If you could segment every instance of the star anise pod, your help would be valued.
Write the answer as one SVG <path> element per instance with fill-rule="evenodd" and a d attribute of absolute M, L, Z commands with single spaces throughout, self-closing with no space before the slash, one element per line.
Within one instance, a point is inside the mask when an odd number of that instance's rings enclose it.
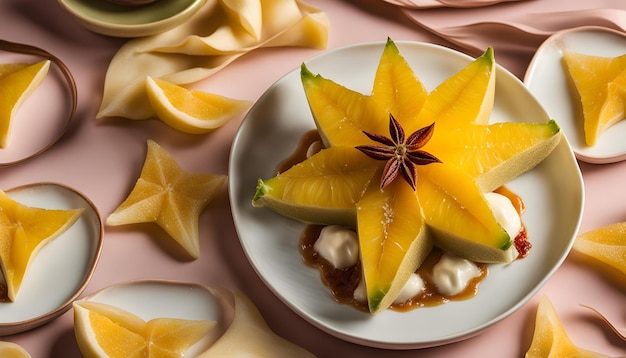
<path fill-rule="evenodd" d="M 372 145 L 363 145 L 354 147 L 375 160 L 387 160 L 380 183 L 380 188 L 383 189 L 392 182 L 401 174 L 405 181 L 415 190 L 416 186 L 417 176 L 416 165 L 425 165 L 441 161 L 433 155 L 420 149 L 430 140 L 434 131 L 434 123 L 418 130 L 405 139 L 405 132 L 400 124 L 390 112 L 390 122 L 389 126 L 390 138 L 374 133 L 364 131 L 362 132 L 375 142 L 382 144 L 382 146 Z"/>

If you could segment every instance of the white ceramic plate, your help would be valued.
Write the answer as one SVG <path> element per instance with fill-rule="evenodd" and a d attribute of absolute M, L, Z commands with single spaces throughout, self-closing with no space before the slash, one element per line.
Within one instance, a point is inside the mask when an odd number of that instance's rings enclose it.
<path fill-rule="evenodd" d="M 589 163 L 602 164 L 626 160 L 626 121 L 621 121 L 610 127 L 600 135 L 595 146 L 586 145 L 584 138 L 582 110 L 578 96 L 574 89 L 569 86 L 567 73 L 562 62 L 562 54 L 565 49 L 591 55 L 610 57 L 626 54 L 626 37 L 623 33 L 606 28 L 598 27 L 581 27 L 558 32 L 547 39 L 539 48 L 534 56 L 526 73 L 524 81 L 529 89 L 545 108 L 549 115 L 557 121 L 570 143 L 578 159 Z"/>
<path fill-rule="evenodd" d="M 584 198 L 582 178 L 577 164 L 567 141 L 562 141 L 548 158 L 533 170 L 518 177 L 507 185 L 525 200 L 528 208 L 523 218 L 527 226 L 530 239 L 534 247 L 528 257 L 508 266 L 493 265 L 477 296 L 469 300 L 401 313 L 390 310 L 374 315 L 361 312 L 349 306 L 336 303 L 320 280 L 318 271 L 304 265 L 299 255 L 298 240 L 305 225 L 277 214 L 266 208 L 253 208 L 251 204 L 258 178 L 271 178 L 279 161 L 292 153 L 302 135 L 315 126 L 301 85 L 298 68 L 279 80 L 257 101 L 244 120 L 233 142 L 229 172 L 231 203 L 234 220 L 244 250 L 258 274 L 280 299 L 306 320 L 323 330 L 342 339 L 364 345 L 395 349 L 418 348 L 446 344 L 470 337 L 513 313 L 535 294 L 560 265 L 568 253 L 580 223 Z M 358 91 L 370 93 L 376 68 L 385 43 L 381 42 L 355 45 L 330 51 L 306 62 L 310 70 Z M 430 44 L 410 42 L 397 42 L 399 49 L 429 91 L 470 62 L 472 58 L 446 48 Z M 492 121 L 548 121 L 547 114 L 518 79 L 502 68 L 497 68 L 496 99 Z"/>
<path fill-rule="evenodd" d="M 103 227 L 100 215 L 92 202 L 83 195 L 68 187 L 53 183 L 37 183 L 18 187 L 6 191 L 11 198 L 25 205 L 50 209 L 63 209 L 84 208 L 85 210 L 79 219 L 65 232 L 42 248 L 32 261 L 16 298 L 15 302 L 0 302 L 0 335 L 9 335 L 35 328 L 52 320 L 64 313 L 71 307 L 71 303 L 84 291 L 95 269 L 102 248 Z"/>
<path fill-rule="evenodd" d="M 135 6 L 129 6 L 114 4 L 104 0 L 57 0 L 61 6 L 76 18 L 79 23 L 89 30 L 105 35 L 117 37 L 138 37 L 152 35 L 163 32 L 183 23 L 190 18 L 207 0 L 164 0 L 145 5 Z"/>

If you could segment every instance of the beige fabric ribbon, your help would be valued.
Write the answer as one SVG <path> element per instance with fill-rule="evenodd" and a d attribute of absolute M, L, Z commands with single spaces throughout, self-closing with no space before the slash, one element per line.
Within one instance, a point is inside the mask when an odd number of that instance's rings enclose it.
<path fill-rule="evenodd" d="M 254 49 L 263 47 L 296 46 L 323 48 L 327 46 L 329 19 L 324 12 L 297 0 L 209 0 L 188 22 L 158 35 L 130 40 L 121 47 L 110 62 L 105 79 L 103 98 L 97 117 L 123 117 L 131 119 L 144 119 L 155 117 L 145 91 L 145 78 L 150 76 L 178 84 L 188 84 L 205 78 L 218 71 L 239 57 Z"/>
<path fill-rule="evenodd" d="M 626 29 L 626 2 L 622 0 L 599 0 L 595 1 L 583 0 L 556 1 L 551 0 L 534 0 L 502 3 L 490 6 L 470 9 L 460 9 L 444 8 L 425 10 L 405 9 L 404 13 L 422 28 L 429 30 L 474 56 L 481 54 L 489 45 L 494 47 L 497 61 L 519 77 L 522 78 L 529 63 L 536 50 L 547 37 L 560 30 L 583 26 L 601 26 L 621 30 Z"/>

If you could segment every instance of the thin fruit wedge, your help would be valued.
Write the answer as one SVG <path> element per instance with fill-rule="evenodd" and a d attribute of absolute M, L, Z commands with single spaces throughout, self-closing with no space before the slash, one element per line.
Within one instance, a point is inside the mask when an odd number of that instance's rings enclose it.
<path fill-rule="evenodd" d="M 348 226 L 355 227 L 356 223 L 356 212 L 355 205 L 361 198 L 364 192 L 364 188 L 371 182 L 377 169 L 372 160 L 353 148 L 347 147 L 331 147 L 322 151 L 282 173 L 268 180 L 259 179 L 255 195 L 252 202 L 255 207 L 265 206 L 285 216 L 307 222 L 323 224 L 337 223 Z"/>
<path fill-rule="evenodd" d="M 46 75 L 50 66 L 50 60 L 45 60 L 31 65 L 23 64 L 8 64 L 0 66 L 0 106 L 0 148 L 5 148 L 9 145 L 12 122 L 15 113 L 22 104 L 42 82 Z"/>
<path fill-rule="evenodd" d="M 609 358 L 609 356 L 579 348 L 574 345 L 568 336 L 562 324 L 552 303 L 547 296 L 543 296 L 540 300 L 536 315 L 535 324 L 535 328 L 531 345 L 526 353 L 525 358 L 557 358 L 568 357 L 591 358 Z"/>
<path fill-rule="evenodd" d="M 199 216 L 218 193 L 226 179 L 225 175 L 213 174 L 191 173 L 183 171 L 173 157 L 164 149 L 152 140 L 148 140 L 148 151 L 140 176 L 130 194 L 106 219 L 106 224 L 113 226 L 141 223 L 155 223 L 166 231 L 183 250 L 194 260 L 200 256 L 198 225 Z"/>
<path fill-rule="evenodd" d="M 74 313 L 74 330 L 77 342 L 82 354 L 87 358 L 104 357 L 112 358 L 151 357 L 158 358 L 183 357 L 190 348 L 203 340 L 216 325 L 216 321 L 198 320 L 190 320 L 174 318 L 155 318 L 146 322 L 141 318 L 116 306 L 92 301 L 77 301 L 73 303 Z"/>
<path fill-rule="evenodd" d="M 357 217 L 360 249 L 363 273 L 367 291 L 369 311 L 375 313 L 390 306 L 399 293 L 411 274 L 416 271 L 432 248 L 432 241 L 427 232 L 426 226 L 422 218 L 414 213 L 420 212 L 420 207 L 415 194 L 411 187 L 400 181 L 393 182 L 383 190 L 379 190 L 379 183 L 374 180 L 357 206 Z"/>
<path fill-rule="evenodd" d="M 594 146 L 602 132 L 614 124 L 626 117 L 626 55 L 619 56 L 613 58 L 588 55 L 566 51 L 562 57 L 567 71 L 579 96 L 582 107 L 585 139 L 587 145 Z"/>
<path fill-rule="evenodd" d="M 55 239 L 73 225 L 83 212 L 83 208 L 66 210 L 58 209 L 48 209 L 26 206 L 12 199 L 4 191 L 0 191 L 0 269 L 5 281 L 9 300 L 14 301 L 25 278 L 29 267 L 39 251 L 48 243 Z"/>
<path fill-rule="evenodd" d="M 12 342 L 0 341 L 0 357 L 7 358 L 31 358 L 31 356 L 24 348 L 17 344 Z"/>
<path fill-rule="evenodd" d="M 234 99 L 211 93 L 195 90 L 191 90 L 157 78 L 146 77 L 146 89 L 148 98 L 152 107 L 159 118 L 170 126 L 180 131 L 193 134 L 200 134 L 210 132 L 222 126 L 233 118 L 247 110 L 252 105 L 251 101 Z"/>
<path fill-rule="evenodd" d="M 626 222 L 620 222 L 598 228 L 579 235 L 574 241 L 573 250 L 593 258 L 619 271 L 626 276 Z"/>

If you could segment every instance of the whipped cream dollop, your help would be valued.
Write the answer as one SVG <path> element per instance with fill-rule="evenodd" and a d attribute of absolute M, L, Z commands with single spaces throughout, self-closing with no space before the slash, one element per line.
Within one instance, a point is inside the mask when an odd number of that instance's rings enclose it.
<path fill-rule="evenodd" d="M 474 262 L 449 253 L 445 252 L 437 263 L 433 268 L 433 281 L 436 286 L 439 293 L 446 296 L 453 296 L 462 292 L 473 278 L 480 276 L 481 272 L 480 269 Z"/>
<path fill-rule="evenodd" d="M 345 268 L 356 264 L 359 259 L 359 246 L 357 234 L 354 230 L 338 225 L 330 225 L 324 227 L 321 231 L 319 236 L 314 245 L 314 250 L 336 268 Z"/>
<path fill-rule="evenodd" d="M 509 198 L 501 194 L 494 192 L 485 193 L 485 197 L 497 221 L 509 235 L 512 240 L 519 234 L 522 229 L 522 223 L 519 215 Z"/>

